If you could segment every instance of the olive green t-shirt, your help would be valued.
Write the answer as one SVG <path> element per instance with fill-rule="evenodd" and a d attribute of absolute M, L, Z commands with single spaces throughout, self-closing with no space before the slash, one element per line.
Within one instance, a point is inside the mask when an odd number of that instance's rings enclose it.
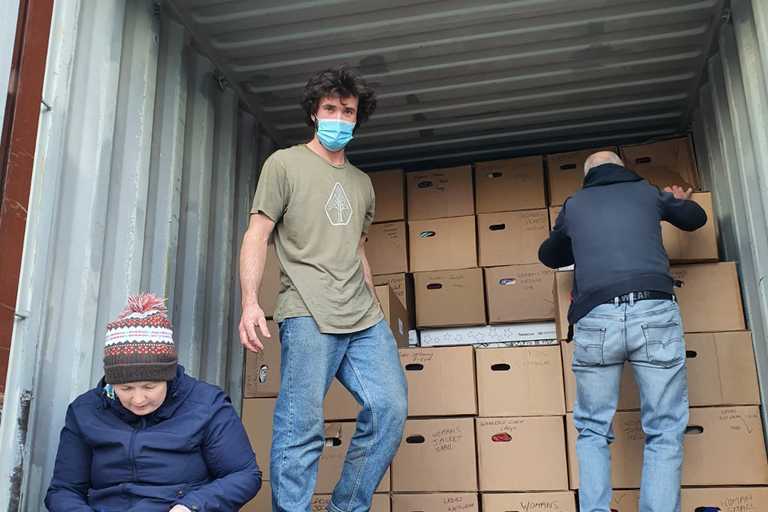
<path fill-rule="evenodd" d="M 348 162 L 339 166 L 330 164 L 303 144 L 276 151 L 264 162 L 250 213 L 262 213 L 275 222 L 274 240 L 281 268 L 281 288 L 278 297 L 274 320 L 278 322 L 290 317 L 312 316 L 322 333 L 346 333 L 359 331 L 372 326 L 383 318 L 381 308 L 365 281 L 363 264 L 358 251 L 361 238 L 368 230 L 374 215 L 374 193 L 370 178 Z"/>

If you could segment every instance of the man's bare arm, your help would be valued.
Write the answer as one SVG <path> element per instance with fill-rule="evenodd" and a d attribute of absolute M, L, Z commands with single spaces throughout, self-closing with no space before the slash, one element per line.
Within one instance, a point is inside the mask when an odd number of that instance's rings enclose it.
<path fill-rule="evenodd" d="M 263 349 L 263 343 L 259 337 L 256 329 L 257 325 L 261 335 L 266 338 L 270 337 L 264 313 L 258 302 L 258 294 L 262 279 L 267 255 L 267 245 L 275 224 L 269 217 L 261 214 L 253 214 L 250 218 L 249 226 L 244 236 L 240 253 L 240 274 L 242 313 L 239 329 L 241 343 L 248 349 L 256 352 Z"/>

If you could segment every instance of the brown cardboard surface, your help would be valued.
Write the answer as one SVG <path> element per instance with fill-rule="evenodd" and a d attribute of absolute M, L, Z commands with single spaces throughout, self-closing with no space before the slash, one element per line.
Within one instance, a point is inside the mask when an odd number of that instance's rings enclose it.
<path fill-rule="evenodd" d="M 687 137 L 682 137 L 648 144 L 621 146 L 621 152 L 625 165 L 661 188 L 674 184 L 685 185 L 696 187 L 698 183 L 698 174 L 690 141 Z"/>
<path fill-rule="evenodd" d="M 373 275 L 408 272 L 408 255 L 407 244 L 408 240 L 407 227 L 405 221 L 371 224 L 367 237 L 365 248 L 365 253 Z"/>
<path fill-rule="evenodd" d="M 407 193 L 408 215 L 409 220 L 418 220 L 472 215 L 475 213 L 473 183 L 471 167 L 467 165 L 458 167 L 406 173 L 407 185 Z"/>
<path fill-rule="evenodd" d="M 274 316 L 277 299 L 281 286 L 281 274 L 279 261 L 274 243 L 270 243 L 267 248 L 267 255 L 261 283 L 259 291 L 259 304 L 267 318 L 271 318 Z"/>
<path fill-rule="evenodd" d="M 618 411 L 633 410 L 638 410 L 640 406 L 639 392 L 636 385 L 632 368 L 629 363 L 625 363 L 620 383 L 619 398 L 617 409 Z M 574 348 L 574 343 L 566 343 L 561 343 L 563 363 L 565 387 L 565 396 L 566 410 L 572 413 L 576 396 L 576 387 L 575 376 L 572 370 L 572 361 Z"/>
<path fill-rule="evenodd" d="M 692 232 L 687 232 L 679 229 L 666 222 L 661 222 L 663 243 L 670 260 L 675 263 L 700 262 L 717 261 L 719 257 L 717 242 L 717 220 L 714 215 L 712 203 L 712 196 L 710 192 L 694 193 L 691 199 L 697 203 L 707 212 L 707 223 L 701 228 Z"/>
<path fill-rule="evenodd" d="M 476 208 L 478 213 L 487 213 L 546 208 L 543 160 L 542 156 L 527 157 L 476 163 L 474 173 L 475 183 Z"/>
<path fill-rule="evenodd" d="M 280 387 L 280 351 L 279 330 L 276 323 L 270 320 L 266 323 L 272 338 L 262 340 L 264 348 L 261 352 L 256 353 L 246 350 L 245 355 L 244 398 L 269 397 L 277 397 Z"/>
<path fill-rule="evenodd" d="M 272 440 L 273 418 L 276 398 L 253 398 L 243 400 L 242 415 L 242 421 L 258 463 L 262 472 L 262 479 L 266 481 L 270 481 L 270 456 Z"/>
<path fill-rule="evenodd" d="M 562 415 L 565 413 L 560 345 L 546 346 L 476 349 L 477 380 L 479 415 L 485 417 Z"/>
<path fill-rule="evenodd" d="M 550 230 L 554 228 L 555 227 L 557 218 L 562 208 L 562 206 L 556 206 L 548 208 L 550 225 Z"/>
<path fill-rule="evenodd" d="M 558 340 L 566 340 L 568 332 L 569 324 L 567 317 L 568 312 L 571 302 L 571 296 L 573 285 L 573 271 L 557 271 L 555 275 L 554 296 L 556 317 L 555 317 L 557 336 Z"/>
<path fill-rule="evenodd" d="M 622 490 L 614 489 L 612 494 L 611 507 L 615 512 L 639 512 L 639 491 L 635 490 Z"/>
<path fill-rule="evenodd" d="M 255 497 L 243 507 L 240 510 L 240 512 L 268 512 L 272 510 L 272 496 L 271 485 L 269 481 L 263 480 L 261 489 Z M 260 466 L 264 465 L 259 460 Z"/>
<path fill-rule="evenodd" d="M 397 492 L 469 492 L 477 490 L 477 480 L 474 418 L 457 418 L 449 419 L 407 420 L 402 442 L 392 464 L 392 491 Z"/>
<path fill-rule="evenodd" d="M 576 512 L 575 493 L 568 491 L 561 491 L 557 492 L 517 493 L 482 494 L 483 512 L 506 512 L 545 511 L 568 512 Z"/>
<path fill-rule="evenodd" d="M 480 510 L 478 495 L 475 493 L 434 493 L 430 494 L 392 494 L 392 512 L 476 512 Z"/>
<path fill-rule="evenodd" d="M 408 385 L 408 417 L 429 416 L 456 416 L 477 414 L 477 402 L 475 382 L 475 365 L 473 347 L 417 348 L 405 348 L 400 350 L 400 357 Z"/>
<path fill-rule="evenodd" d="M 408 330 L 415 329 L 415 303 L 413 278 L 412 274 L 398 273 L 400 274 L 374 275 L 372 280 L 376 286 L 385 284 L 389 284 L 395 294 L 405 308 L 408 314 Z"/>
<path fill-rule="evenodd" d="M 345 457 L 352 437 L 355 432 L 356 424 L 353 422 L 325 423 L 325 444 L 320 459 L 315 494 L 331 494 L 341 474 Z M 389 468 L 375 492 L 390 492 L 390 473 Z"/>
<path fill-rule="evenodd" d="M 538 252 L 540 244 L 549 236 L 548 215 L 547 209 L 513 212 L 478 214 L 477 220 L 479 255 L 480 266 L 485 267 L 538 263 Z"/>
<path fill-rule="evenodd" d="M 372 172 L 368 174 L 371 180 L 374 189 L 375 197 L 375 210 L 374 223 L 396 221 L 406 219 L 405 205 L 405 180 L 403 171 L 399 169 Z"/>
<path fill-rule="evenodd" d="M 549 195 L 549 206 L 559 206 L 563 204 L 565 200 L 582 187 L 584 176 L 584 164 L 587 158 L 592 154 L 599 151 L 617 151 L 616 147 L 606 147 L 547 155 Z"/>
<path fill-rule="evenodd" d="M 568 490 L 568 482 L 563 416 L 492 418 L 476 418 L 477 434 L 478 465 L 480 488 L 482 492 L 547 491 Z"/>
<path fill-rule="evenodd" d="M 684 438 L 685 455 L 683 469 L 682 484 L 694 486 L 731 485 L 768 485 L 768 467 L 759 408 L 755 406 L 735 407 L 692 408 L 690 412 L 689 429 Z M 639 488 L 642 465 L 644 438 L 639 411 L 617 412 L 614 423 L 615 441 L 611 448 L 612 458 L 612 485 L 617 488 Z M 578 488 L 578 466 L 575 449 L 576 430 L 570 413 L 567 418 L 569 466 L 572 488 Z"/>
<path fill-rule="evenodd" d="M 484 270 L 489 324 L 501 324 L 521 322 L 552 321 L 555 316 L 555 309 L 552 291 L 554 283 L 554 271 L 539 263 L 534 264 L 487 268 Z"/>
<path fill-rule="evenodd" d="M 391 508 L 389 494 L 374 494 L 372 500 L 369 512 L 390 512 Z M 317 494 L 313 496 L 311 504 L 311 512 L 326 512 L 328 504 L 332 496 L 328 494 Z M 268 508 L 258 512 L 267 512 L 271 511 L 271 508 Z"/>
<path fill-rule="evenodd" d="M 751 332 L 736 332 L 706 333 L 688 334 L 685 338 L 686 342 L 689 391 L 689 401 L 692 406 L 751 405 L 760 405 L 759 387 Z"/>
<path fill-rule="evenodd" d="M 428 272 L 414 274 L 416 304 L 416 323 L 419 328 L 481 325 L 485 324 L 485 302 L 482 269 L 474 269 Z"/>
<path fill-rule="evenodd" d="M 738 277 L 735 263 L 731 262 L 696 264 L 671 266 L 671 272 L 674 279 L 682 282 L 684 286 L 674 289 L 679 301 L 685 332 L 706 332 L 739 331 L 745 330 L 745 323 Z"/>
<path fill-rule="evenodd" d="M 395 295 L 393 290 L 387 285 L 375 286 L 375 291 L 381 305 L 383 313 L 398 346 L 401 347 L 408 347 L 408 330 L 409 318 L 408 313 Z"/>
<path fill-rule="evenodd" d="M 334 378 L 324 401 L 324 417 L 326 421 L 340 421 L 355 420 L 362 407 L 355 399 L 351 393 L 335 378 Z"/>
<path fill-rule="evenodd" d="M 409 237 L 410 267 L 413 272 L 419 272 L 437 270 L 472 268 L 477 266 L 477 251 L 475 217 L 470 215 L 464 217 L 446 218 L 409 222 Z"/>
<path fill-rule="evenodd" d="M 696 512 L 697 507 L 712 507 L 723 512 L 749 512 L 768 511 L 768 487 L 730 487 L 732 488 L 723 487 L 719 488 L 684 488 L 681 492 L 681 512 Z"/>

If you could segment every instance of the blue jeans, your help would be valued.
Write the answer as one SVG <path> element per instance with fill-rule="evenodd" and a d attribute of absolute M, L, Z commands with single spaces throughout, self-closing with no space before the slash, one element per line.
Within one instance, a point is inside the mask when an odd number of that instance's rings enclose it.
<path fill-rule="evenodd" d="M 324 445 L 323 401 L 334 376 L 351 392 L 362 407 L 357 419 L 356 431 L 350 443 L 340 478 L 327 509 L 332 512 L 362 512 L 370 509 L 372 497 L 400 444 L 407 413 L 407 386 L 395 340 L 385 320 L 361 332 L 339 335 L 321 334 L 312 317 L 288 318 L 280 324 L 281 354 L 281 387 L 274 414 L 271 471 L 273 512 L 309 512 L 317 478 L 318 461 Z"/>
<path fill-rule="evenodd" d="M 576 445 L 579 464 L 579 499 L 581 512 L 610 512 L 611 488 L 611 458 L 609 446 L 614 440 L 612 424 L 618 401 L 621 374 L 625 360 L 630 361 L 640 393 L 642 426 L 645 438 L 640 504 L 640 512 L 680 512 L 680 489 L 683 454 L 683 438 L 688 422 L 688 395 L 682 322 L 677 302 L 670 300 L 644 300 L 628 304 L 602 304 L 575 324 L 573 366 L 577 387 L 577 396 L 574 408 L 574 423 L 579 433 Z"/>

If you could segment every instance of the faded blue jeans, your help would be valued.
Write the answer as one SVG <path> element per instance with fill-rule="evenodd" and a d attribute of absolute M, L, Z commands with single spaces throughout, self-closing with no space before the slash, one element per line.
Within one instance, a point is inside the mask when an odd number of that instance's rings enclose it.
<path fill-rule="evenodd" d="M 339 335 L 321 334 L 312 316 L 285 319 L 280 325 L 281 355 L 281 387 L 274 414 L 271 462 L 271 476 L 273 512 L 309 512 L 317 479 L 318 461 L 324 445 L 323 401 L 335 375 L 363 407 L 358 416 L 356 430 L 349 447 L 340 479 L 334 490 L 328 510 L 332 512 L 361 512 L 370 510 L 372 497 L 400 444 L 407 413 L 407 386 L 395 340 L 385 320 L 361 332 Z"/>
<path fill-rule="evenodd" d="M 611 488 L 611 457 L 609 446 L 614 439 L 612 423 L 617 406 L 621 374 L 625 360 L 630 362 L 640 394 L 642 427 L 645 434 L 645 442 L 639 512 L 679 512 L 681 475 L 683 458 L 683 439 L 688 421 L 688 393 L 685 360 L 686 355 L 682 324 L 678 304 L 671 300 L 644 300 L 628 304 L 603 304 L 595 308 L 575 325 L 573 368 L 576 377 L 577 395 L 574 411 L 574 422 L 579 434 L 576 445 L 579 464 L 579 499 L 581 512 L 610 512 Z"/>

